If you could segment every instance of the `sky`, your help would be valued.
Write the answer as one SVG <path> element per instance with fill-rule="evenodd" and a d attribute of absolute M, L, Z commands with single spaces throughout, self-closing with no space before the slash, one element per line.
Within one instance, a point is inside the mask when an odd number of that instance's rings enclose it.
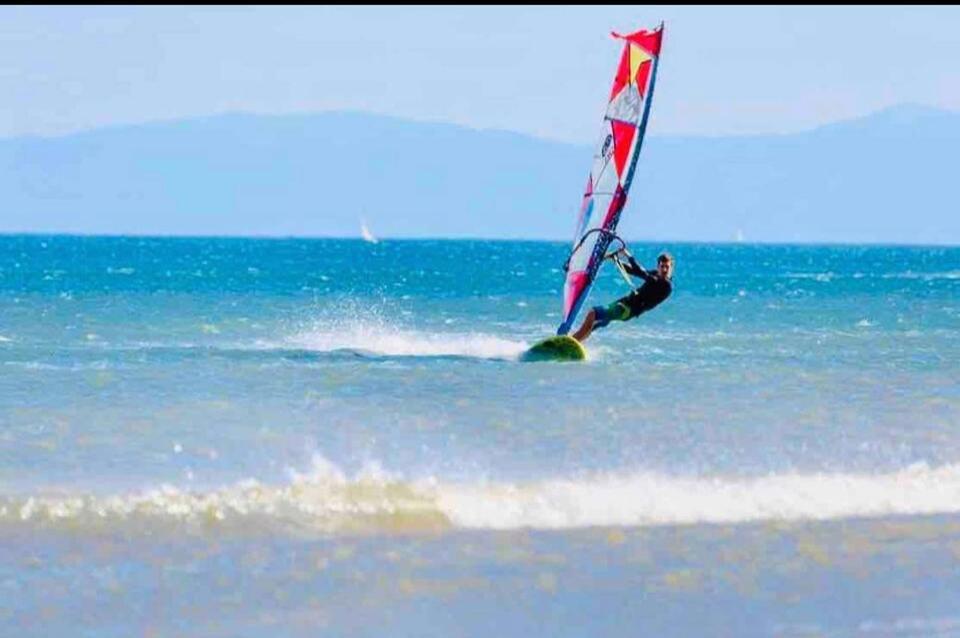
<path fill-rule="evenodd" d="M 349 109 L 409 118 L 515 131 L 564 142 L 593 143 L 621 46 L 608 35 L 666 23 L 651 134 L 727 135 L 795 132 L 907 102 L 960 111 L 960 7 L 682 7 L 660 6 L 250 7 L 2 6 L 0 16 L 0 137 L 63 134 L 97 127 L 236 112 L 281 114 Z"/>

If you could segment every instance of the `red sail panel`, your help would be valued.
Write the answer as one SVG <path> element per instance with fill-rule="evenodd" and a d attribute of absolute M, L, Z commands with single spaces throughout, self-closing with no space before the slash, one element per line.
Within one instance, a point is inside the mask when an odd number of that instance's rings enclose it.
<path fill-rule="evenodd" d="M 603 227 L 612 230 L 615 226 L 621 212 L 626 202 L 626 194 L 623 188 L 618 185 L 611 200 L 609 207 L 603 222 Z"/>
<path fill-rule="evenodd" d="M 582 270 L 569 273 L 566 281 L 564 293 L 564 315 L 566 316 L 571 314 L 575 302 L 580 299 L 584 290 L 590 282 L 590 278 L 587 271 Z"/>
<path fill-rule="evenodd" d="M 614 120 L 611 121 L 614 138 L 614 152 L 615 164 L 618 176 L 622 180 L 625 175 L 625 171 L 626 165 L 630 156 L 630 151 L 636 132 L 636 126 L 632 124 Z"/>
<path fill-rule="evenodd" d="M 640 65 L 635 76 L 635 82 L 639 92 L 640 97 L 642 98 L 646 95 L 647 84 L 652 68 L 652 61 L 646 61 Z"/>
<path fill-rule="evenodd" d="M 615 96 L 630 82 L 630 60 L 629 47 L 624 47 L 620 63 L 617 70 L 610 96 L 608 101 L 612 101 Z"/>
<path fill-rule="evenodd" d="M 615 32 L 611 32 L 614 37 L 623 39 L 639 46 L 649 53 L 654 56 L 659 56 L 661 46 L 663 30 L 662 26 L 652 31 L 641 30 L 630 34 L 622 35 Z"/>

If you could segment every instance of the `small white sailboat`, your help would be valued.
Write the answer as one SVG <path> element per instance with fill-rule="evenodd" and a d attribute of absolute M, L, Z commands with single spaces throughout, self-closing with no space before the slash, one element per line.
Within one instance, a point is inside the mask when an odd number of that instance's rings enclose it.
<path fill-rule="evenodd" d="M 361 217 L 361 235 L 363 239 L 369 243 L 377 244 L 378 240 L 370 231 L 367 225 L 365 220 Z"/>

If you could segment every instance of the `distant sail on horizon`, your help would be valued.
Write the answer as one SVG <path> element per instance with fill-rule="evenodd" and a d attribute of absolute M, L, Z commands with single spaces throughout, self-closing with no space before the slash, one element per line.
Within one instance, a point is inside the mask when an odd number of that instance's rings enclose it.
<path fill-rule="evenodd" d="M 370 243 L 376 244 L 379 240 L 375 237 L 373 235 L 368 228 L 365 220 L 361 217 L 361 235 L 364 240 Z"/>
<path fill-rule="evenodd" d="M 601 135 L 594 156 L 593 165 L 585 188 L 564 287 L 562 322 L 557 331 L 558 336 L 569 332 L 591 288 L 612 239 L 629 191 L 642 145 L 650 109 L 660 52 L 663 27 L 662 22 L 654 31 L 641 30 L 627 35 L 611 34 L 625 42 L 604 117 Z"/>

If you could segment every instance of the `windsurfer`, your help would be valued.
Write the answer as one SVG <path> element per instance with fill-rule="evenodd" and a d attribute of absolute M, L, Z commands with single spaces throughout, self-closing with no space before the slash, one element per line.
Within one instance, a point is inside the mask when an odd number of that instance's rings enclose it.
<path fill-rule="evenodd" d="M 658 256 L 656 271 L 649 271 L 643 268 L 624 247 L 607 258 L 618 259 L 621 254 L 626 255 L 627 263 L 622 264 L 624 271 L 633 276 L 643 279 L 644 283 L 629 294 L 607 306 L 595 306 L 587 314 L 581 326 L 572 336 L 580 342 L 585 341 L 594 330 L 606 326 L 613 320 L 626 321 L 652 309 L 665 300 L 672 293 L 672 278 L 674 266 L 673 256 L 665 252 Z"/>

